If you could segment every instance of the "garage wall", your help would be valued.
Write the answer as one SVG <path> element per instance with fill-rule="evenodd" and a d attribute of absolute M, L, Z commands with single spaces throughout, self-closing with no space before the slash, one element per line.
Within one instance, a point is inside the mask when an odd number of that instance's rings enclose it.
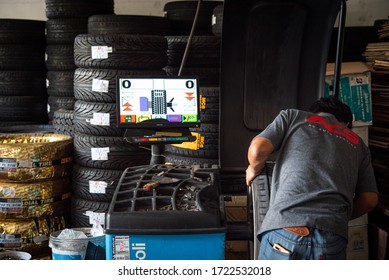
<path fill-rule="evenodd" d="M 372 25 L 376 19 L 385 19 L 389 17 L 389 0 L 348 0 L 347 3 L 348 9 L 346 25 L 349 26 L 367 26 Z M 46 20 L 45 11 L 45 0 L 0 0 L 0 18 L 12 18 L 27 19 Z M 148 15 L 163 16 L 163 5 L 173 0 L 115 0 L 115 14 L 131 14 Z"/>

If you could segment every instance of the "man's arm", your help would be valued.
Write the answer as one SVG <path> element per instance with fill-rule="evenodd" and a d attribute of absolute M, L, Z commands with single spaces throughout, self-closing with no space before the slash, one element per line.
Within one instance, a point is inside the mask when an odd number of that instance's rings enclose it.
<path fill-rule="evenodd" d="M 247 186 L 250 186 L 252 181 L 260 174 L 265 165 L 265 163 L 268 158 L 274 150 L 274 146 L 267 138 L 261 137 L 255 137 L 252 141 L 249 147 L 248 152 L 248 157 L 249 165 L 246 171 L 246 182 Z"/>
<path fill-rule="evenodd" d="M 375 208 L 378 203 L 378 194 L 374 192 L 362 192 L 354 197 L 353 204 L 353 209 L 352 213 L 351 220 L 357 218 L 362 215 L 371 211 Z"/>

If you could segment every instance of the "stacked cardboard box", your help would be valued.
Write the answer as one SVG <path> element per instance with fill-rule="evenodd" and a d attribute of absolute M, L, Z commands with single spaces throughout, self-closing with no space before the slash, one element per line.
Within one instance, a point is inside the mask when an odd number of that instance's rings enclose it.
<path fill-rule="evenodd" d="M 341 66 L 340 88 L 339 99 L 350 107 L 354 118 L 352 130 L 362 138 L 367 146 L 369 143 L 369 128 L 373 123 L 372 101 L 371 84 L 371 68 L 367 63 L 361 62 L 344 62 Z M 365 260 L 369 259 L 368 221 L 368 215 L 366 214 L 349 222 L 349 231 L 348 236 L 349 240 L 347 250 L 347 259 L 352 260 Z M 333 94 L 334 63 L 327 64 L 325 92 L 325 96 L 329 96 Z"/>

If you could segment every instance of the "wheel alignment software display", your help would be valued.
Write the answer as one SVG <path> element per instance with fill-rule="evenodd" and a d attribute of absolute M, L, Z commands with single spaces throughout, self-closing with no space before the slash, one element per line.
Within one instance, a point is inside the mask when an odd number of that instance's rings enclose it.
<path fill-rule="evenodd" d="M 198 82 L 195 77 L 168 77 L 158 78 L 118 77 L 117 89 L 118 123 L 118 127 L 127 128 L 191 127 L 199 126 L 200 122 L 199 115 L 199 101 Z"/>

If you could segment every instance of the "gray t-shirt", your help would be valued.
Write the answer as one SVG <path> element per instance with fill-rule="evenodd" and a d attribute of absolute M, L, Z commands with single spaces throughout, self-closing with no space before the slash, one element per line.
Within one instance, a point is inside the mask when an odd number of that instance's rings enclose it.
<path fill-rule="evenodd" d="M 270 202 L 269 209 L 258 233 L 274 229 L 295 226 L 308 226 L 331 232 L 347 238 L 348 234 L 348 222 L 351 216 L 354 195 L 363 192 L 377 192 L 377 188 L 368 147 L 359 136 L 340 124 L 333 115 L 326 113 L 315 114 L 303 111 L 290 109 L 282 111 L 268 127 L 257 136 L 268 138 L 274 146 L 276 154 L 276 164 L 273 171 Z"/>

